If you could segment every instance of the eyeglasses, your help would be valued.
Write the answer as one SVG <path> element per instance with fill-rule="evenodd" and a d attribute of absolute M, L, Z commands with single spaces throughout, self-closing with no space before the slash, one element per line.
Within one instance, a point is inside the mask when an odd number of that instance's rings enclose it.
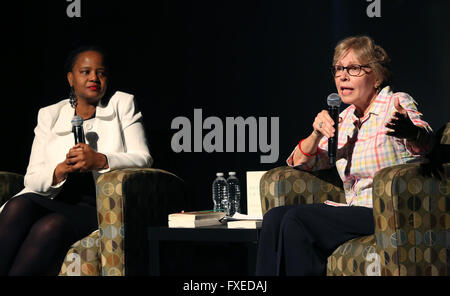
<path fill-rule="evenodd" d="M 370 68 L 369 64 L 364 65 L 352 64 L 345 67 L 343 66 L 338 66 L 336 65 L 331 67 L 331 71 L 333 76 L 336 77 L 340 77 L 343 73 L 345 69 L 349 75 L 352 76 L 359 76 L 361 72 L 362 68 Z"/>

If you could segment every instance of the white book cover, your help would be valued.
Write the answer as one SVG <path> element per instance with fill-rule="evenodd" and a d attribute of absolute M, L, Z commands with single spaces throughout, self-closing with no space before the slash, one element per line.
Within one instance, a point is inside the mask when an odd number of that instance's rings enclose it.
<path fill-rule="evenodd" d="M 262 212 L 260 192 L 260 183 L 261 177 L 268 171 L 246 171 L 247 185 L 247 212 L 249 216 L 262 217 Z"/>

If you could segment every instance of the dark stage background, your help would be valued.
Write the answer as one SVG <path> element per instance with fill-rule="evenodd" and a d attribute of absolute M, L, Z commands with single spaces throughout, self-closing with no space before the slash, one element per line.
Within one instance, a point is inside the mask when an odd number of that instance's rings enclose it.
<path fill-rule="evenodd" d="M 221 1 L 201 0 L 133 1 L 105 1 L 81 0 L 81 18 L 69 18 L 66 14 L 67 1 L 19 1 L 13 4 L 2 4 L 3 15 L 10 18 L 2 18 L 2 61 L 3 71 L 0 117 L 2 136 L 0 170 L 25 174 L 39 108 L 66 98 L 69 90 L 63 66 L 67 53 L 78 45 L 95 43 L 105 47 L 113 58 L 113 88 L 135 94 L 143 114 L 151 151 L 155 161 L 154 166 L 175 173 L 189 184 L 194 209 L 211 209 L 211 185 L 217 171 L 236 171 L 243 188 L 242 207 L 246 210 L 245 171 L 266 170 L 285 164 L 285 160 L 298 141 L 311 132 L 311 125 L 316 114 L 325 107 L 327 94 L 336 91 L 329 71 L 334 45 L 341 39 L 354 34 L 368 34 L 387 50 L 392 57 L 396 91 L 409 92 L 419 103 L 419 107 L 435 131 L 448 120 L 449 96 L 446 88 L 450 75 L 450 1 L 429 1 L 381 0 L 381 17 L 369 18 L 365 11 L 370 2 L 363 0 L 335 1 L 275 1 L 235 0 Z M 203 117 L 216 116 L 225 121 L 225 117 L 279 117 L 279 157 L 277 163 L 260 164 L 261 152 L 207 153 L 174 153 L 171 147 L 171 138 L 176 131 L 170 128 L 172 120 L 178 116 L 188 117 L 193 125 L 194 107 L 203 109 Z"/>

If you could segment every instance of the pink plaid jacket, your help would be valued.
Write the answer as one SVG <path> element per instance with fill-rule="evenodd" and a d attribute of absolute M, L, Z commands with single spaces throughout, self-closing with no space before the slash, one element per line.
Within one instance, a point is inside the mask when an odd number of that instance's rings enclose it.
<path fill-rule="evenodd" d="M 354 116 L 355 106 L 351 105 L 341 112 L 340 117 L 343 119 L 339 125 L 338 148 L 336 166 L 338 172 L 343 182 L 347 205 L 363 206 L 372 208 L 372 191 L 373 177 L 378 170 L 394 165 L 407 163 L 421 160 L 423 155 L 431 149 L 432 143 L 432 130 L 428 123 L 422 119 L 422 115 L 417 109 L 417 104 L 412 97 L 405 93 L 393 93 L 389 87 L 385 87 L 379 94 L 365 116 L 361 118 Z M 398 96 L 400 104 L 408 113 L 409 117 L 415 125 L 424 128 L 428 133 L 418 143 L 396 138 L 384 134 L 387 130 L 385 125 L 396 111 L 393 103 Z M 328 139 L 324 136 L 319 143 L 317 156 L 313 157 L 305 164 L 298 166 L 304 170 L 319 170 L 329 168 L 328 159 Z M 296 147 L 287 160 L 288 165 L 293 165 L 293 154 L 298 147 Z"/>

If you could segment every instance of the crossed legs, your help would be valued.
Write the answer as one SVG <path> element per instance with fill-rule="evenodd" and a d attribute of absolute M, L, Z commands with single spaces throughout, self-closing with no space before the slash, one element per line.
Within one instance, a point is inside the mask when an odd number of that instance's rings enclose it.
<path fill-rule="evenodd" d="M 262 230 L 259 242 L 257 258 L 256 275 L 325 275 L 328 256 L 344 242 L 357 237 L 373 234 L 374 230 L 373 212 L 370 208 L 354 206 L 348 207 L 335 207 L 322 204 L 310 204 L 306 205 L 284 206 L 271 209 L 264 217 Z"/>
<path fill-rule="evenodd" d="M 45 208 L 40 206 L 29 199 L 25 195 L 11 199 L 0 214 L 0 259 L 0 275 L 57 275 L 62 264 L 65 254 L 72 243 L 76 241 L 76 234 L 75 230 L 67 219 L 62 215 L 50 211 Z"/>

